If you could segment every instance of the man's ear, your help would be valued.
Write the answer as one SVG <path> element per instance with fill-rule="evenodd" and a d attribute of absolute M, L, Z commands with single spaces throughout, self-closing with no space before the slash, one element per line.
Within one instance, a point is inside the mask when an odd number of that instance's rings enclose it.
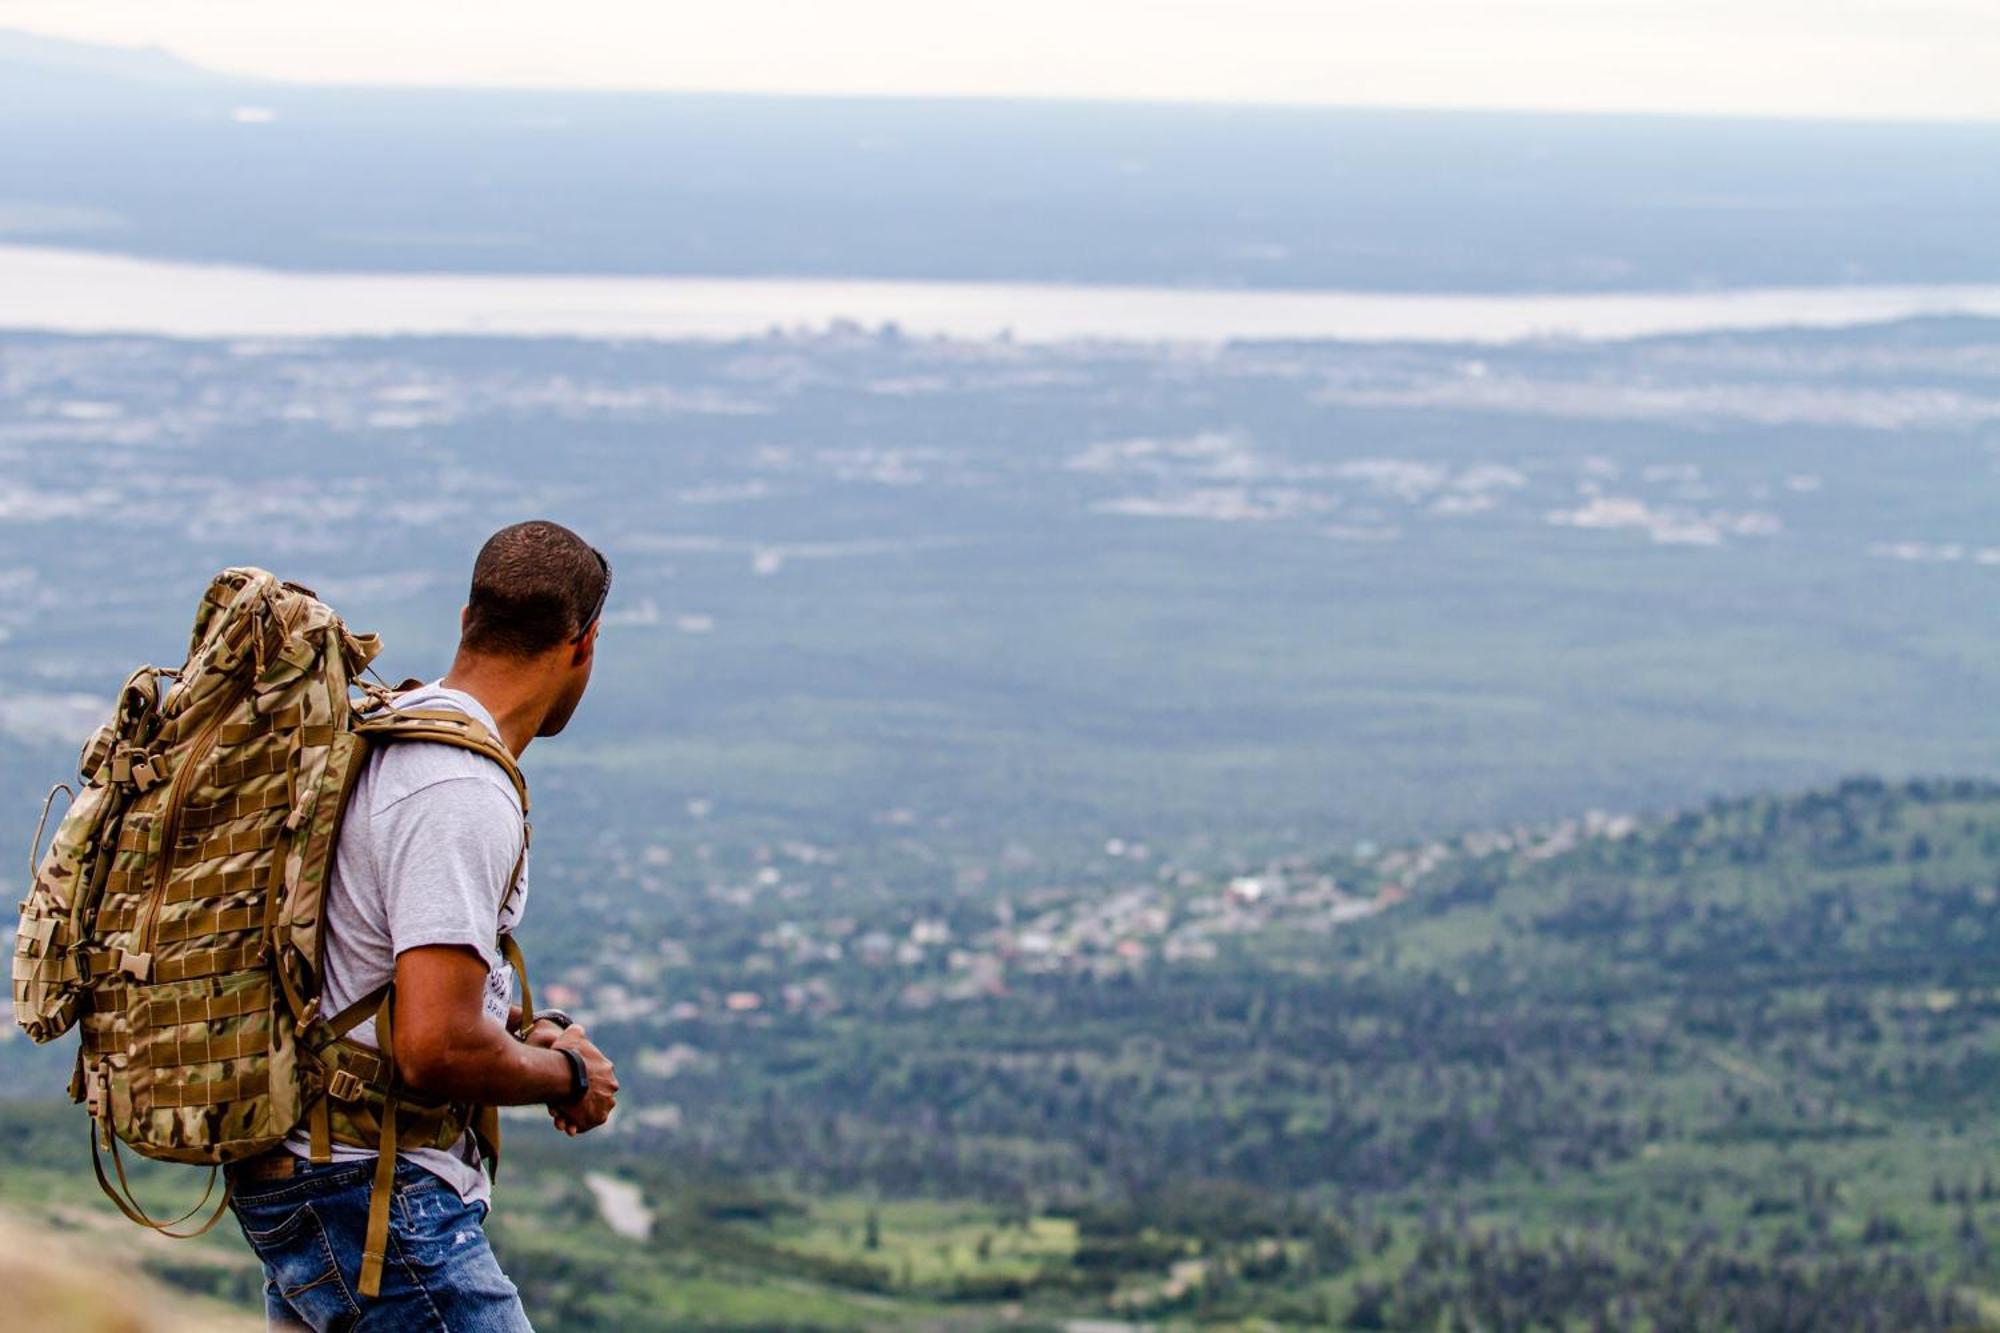
<path fill-rule="evenodd" d="M 593 623 L 580 642 L 573 646 L 571 663 L 571 667 L 582 667 L 592 661 L 601 623 L 601 618 Z"/>
<path fill-rule="evenodd" d="M 467 604 L 461 607 L 460 623 L 462 636 L 469 627 L 470 615 L 470 606 Z"/>

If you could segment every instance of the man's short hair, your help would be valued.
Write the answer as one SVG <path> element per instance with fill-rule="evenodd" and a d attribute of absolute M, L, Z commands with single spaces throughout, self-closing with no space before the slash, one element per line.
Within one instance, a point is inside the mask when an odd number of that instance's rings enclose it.
<path fill-rule="evenodd" d="M 538 519 L 502 528 L 486 541 L 476 557 L 461 640 L 462 648 L 476 653 L 528 658 L 581 638 L 601 606 L 611 572 L 602 555 L 568 528 Z"/>

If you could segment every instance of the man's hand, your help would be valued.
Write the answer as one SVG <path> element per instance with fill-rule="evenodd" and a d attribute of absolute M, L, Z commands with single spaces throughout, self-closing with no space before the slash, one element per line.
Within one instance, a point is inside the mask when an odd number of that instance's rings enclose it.
<path fill-rule="evenodd" d="M 553 1049 L 564 1029 L 559 1023 L 549 1019 L 542 1019 L 535 1022 L 523 1040 L 530 1046 L 542 1049 Z"/>
<path fill-rule="evenodd" d="M 602 1125 L 611 1115 L 619 1086 L 612 1061 L 587 1039 L 583 1025 L 574 1025 L 560 1031 L 549 1044 L 552 1049 L 577 1051 L 585 1063 L 589 1088 L 581 1099 L 565 1103 L 551 1103 L 550 1110 L 556 1126 L 572 1137 Z"/>

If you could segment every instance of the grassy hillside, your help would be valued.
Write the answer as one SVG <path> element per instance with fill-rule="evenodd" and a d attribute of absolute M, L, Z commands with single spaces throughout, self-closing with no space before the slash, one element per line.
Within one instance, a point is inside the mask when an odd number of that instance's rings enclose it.
<path fill-rule="evenodd" d="M 1603 820 L 1262 869 L 1258 894 L 1286 902 L 1331 879 L 1390 907 L 1328 931 L 1246 914 L 1212 959 L 1028 975 L 993 994 L 922 1005 L 858 1000 L 834 1014 L 678 1025 L 685 1068 L 629 1061 L 634 1106 L 672 1109 L 589 1144 L 518 1132 L 493 1233 L 545 1328 L 998 1328 L 1118 1316 L 1214 1327 L 1911 1329 L 1975 1327 L 1999 1313 L 2000 981 L 2000 785 L 1857 781 L 1801 796 L 1723 802 L 1645 825 Z M 10 1199 L 75 1198 L 89 1190 L 69 1128 L 50 1138 L 48 1112 L 14 1109 L 4 1121 Z M 653 1215 L 650 1236 L 613 1234 L 583 1168 L 637 1185 Z M 1241 882 L 1172 884 L 1176 912 L 1250 894 Z M 185 1278 L 211 1291 L 237 1280 L 221 1257 Z M 649 1041 L 636 1024 L 599 1029 L 616 1049 Z"/>
<path fill-rule="evenodd" d="M 0 1290 L 7 1292 L 5 1323 L 9 1328 L 59 1330 L 63 1333 L 251 1333 L 265 1326 L 261 1318 L 214 1301 L 175 1294 L 138 1269 L 130 1239 L 106 1239 L 95 1225 L 74 1236 L 52 1230 L 45 1219 L 27 1220 L 0 1208 Z"/>

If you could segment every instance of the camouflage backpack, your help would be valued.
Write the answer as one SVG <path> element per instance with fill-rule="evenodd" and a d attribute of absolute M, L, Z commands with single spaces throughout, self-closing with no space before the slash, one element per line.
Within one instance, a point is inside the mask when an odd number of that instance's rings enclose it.
<path fill-rule="evenodd" d="M 343 809 L 372 746 L 403 740 L 442 741 L 491 757 L 516 784 L 525 816 L 528 792 L 510 752 L 477 721 L 453 710 L 394 709 L 392 689 L 355 680 L 380 649 L 376 636 L 356 636 L 308 590 L 254 568 L 230 568 L 214 579 L 196 615 L 187 663 L 177 671 L 143 666 L 124 683 L 112 717 L 82 749 L 79 788 L 37 867 L 16 935 L 13 996 L 18 1022 L 37 1043 L 82 1027 L 70 1096 L 88 1107 L 98 1183 L 132 1221 L 175 1235 L 198 1235 L 220 1220 L 229 1192 L 195 1231 L 171 1232 L 206 1206 L 221 1166 L 266 1152 L 303 1124 L 316 1160 L 329 1160 L 332 1144 L 450 1147 L 469 1129 L 491 1166 L 498 1161 L 498 1118 L 493 1108 L 427 1102 L 396 1083 L 388 985 L 334 1015 L 321 1014 L 324 899 Z M 158 1222 L 133 1199 L 118 1150 L 120 1140 L 147 1158 L 211 1165 L 208 1193 L 182 1217 Z M 360 1285 L 366 1295 L 378 1293 L 396 1154 L 380 1154 Z M 533 1013 L 524 966 L 511 936 L 499 936 L 500 951 L 521 977 L 523 1014 Z M 380 1049 L 346 1040 L 347 1032 L 374 1015 Z M 100 1149 L 109 1151 L 118 1186 L 106 1174 Z"/>

